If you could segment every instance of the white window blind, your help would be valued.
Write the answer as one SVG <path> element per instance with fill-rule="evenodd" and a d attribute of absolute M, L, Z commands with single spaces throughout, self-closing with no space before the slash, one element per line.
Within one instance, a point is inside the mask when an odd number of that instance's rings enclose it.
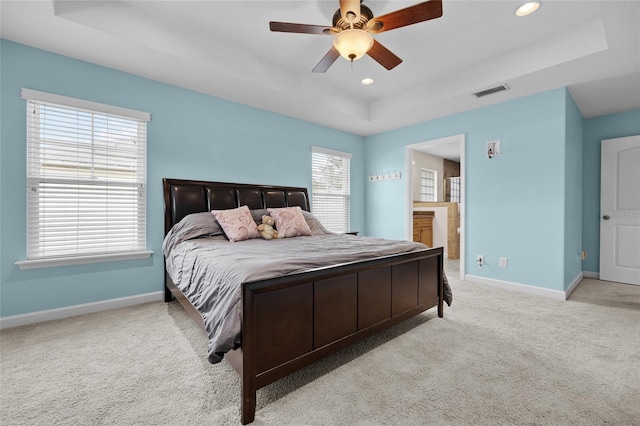
<path fill-rule="evenodd" d="M 110 254 L 143 251 L 146 246 L 146 123 L 150 118 L 150 114 L 24 89 L 21 96 L 27 100 L 27 260 Z"/>
<path fill-rule="evenodd" d="M 431 170 L 427 169 L 421 169 L 421 201 L 436 201 L 436 171 Z"/>
<path fill-rule="evenodd" d="M 350 189 L 350 164 L 351 154 L 312 147 L 312 186 L 313 198 L 312 205 L 313 213 L 328 230 L 333 232 L 344 233 L 349 231 Z"/>

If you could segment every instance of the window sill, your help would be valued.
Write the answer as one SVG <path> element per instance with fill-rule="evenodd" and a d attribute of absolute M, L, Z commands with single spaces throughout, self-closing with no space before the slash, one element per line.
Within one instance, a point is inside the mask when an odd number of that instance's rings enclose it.
<path fill-rule="evenodd" d="M 144 251 L 100 255 L 67 257 L 44 259 L 28 260 L 14 262 L 21 270 L 43 268 L 76 265 L 97 263 L 148 258 L 153 255 L 153 251 L 148 250 Z"/>

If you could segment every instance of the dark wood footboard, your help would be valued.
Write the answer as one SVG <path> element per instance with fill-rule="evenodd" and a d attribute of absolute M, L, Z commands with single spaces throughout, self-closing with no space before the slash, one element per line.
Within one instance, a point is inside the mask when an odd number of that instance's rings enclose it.
<path fill-rule="evenodd" d="M 232 365 L 242 375 L 242 424 L 254 421 L 257 390 L 320 359 L 433 307 L 438 306 L 438 316 L 443 317 L 443 281 L 442 272 L 443 252 L 442 247 L 421 252 L 390 256 L 362 262 L 356 262 L 295 275 L 257 282 L 245 283 L 243 287 L 243 338 L 241 356 L 230 355 Z"/>

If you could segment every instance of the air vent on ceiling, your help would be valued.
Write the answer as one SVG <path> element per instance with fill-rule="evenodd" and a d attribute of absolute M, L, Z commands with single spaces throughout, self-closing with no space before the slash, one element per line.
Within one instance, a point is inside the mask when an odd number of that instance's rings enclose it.
<path fill-rule="evenodd" d="M 481 91 L 474 93 L 474 95 L 478 98 L 509 89 L 509 88 L 506 84 L 502 84 L 502 85 L 497 86 Z"/>

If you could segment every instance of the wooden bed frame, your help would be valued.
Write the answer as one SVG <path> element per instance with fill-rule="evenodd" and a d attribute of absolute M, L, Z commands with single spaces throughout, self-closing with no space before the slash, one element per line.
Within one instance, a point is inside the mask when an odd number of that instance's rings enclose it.
<path fill-rule="evenodd" d="M 242 347 L 226 354 L 225 358 L 241 376 L 242 389 L 241 416 L 242 424 L 251 423 L 255 418 L 256 390 L 309 365 L 314 362 L 435 306 L 439 317 L 443 317 L 443 248 L 436 248 L 417 252 L 374 258 L 370 260 L 346 263 L 267 280 L 242 283 Z M 234 208 L 246 204 L 252 209 L 298 206 L 309 212 L 310 207 L 307 188 L 240 184 L 171 179 L 164 178 L 163 182 L 164 194 L 165 234 L 185 216 L 191 213 Z M 165 272 L 165 302 L 177 299 L 194 320 L 204 329 L 202 318 Z"/>

